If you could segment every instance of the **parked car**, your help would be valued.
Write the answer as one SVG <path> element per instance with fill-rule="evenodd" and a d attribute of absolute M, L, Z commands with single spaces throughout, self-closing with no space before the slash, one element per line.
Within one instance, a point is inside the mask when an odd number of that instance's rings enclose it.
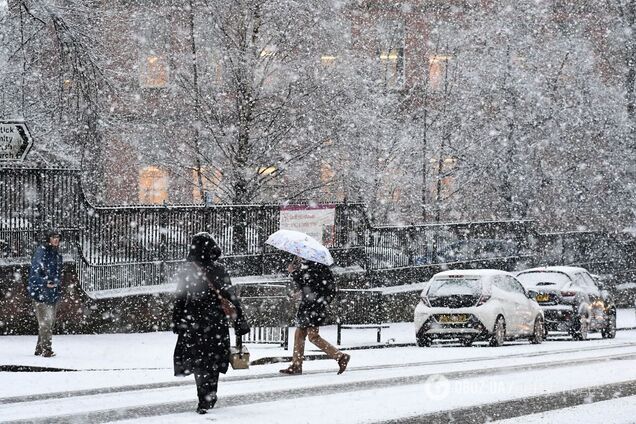
<path fill-rule="evenodd" d="M 579 267 L 559 266 L 544 267 L 528 269 L 517 273 L 517 277 L 529 293 L 543 309 L 546 325 L 546 331 L 562 331 L 567 332 L 576 340 L 586 340 L 589 332 L 601 331 L 603 338 L 614 338 L 616 333 L 616 309 L 612 298 L 607 290 L 602 290 L 587 270 Z"/>
<path fill-rule="evenodd" d="M 504 271 L 484 269 L 444 271 L 434 275 L 421 292 L 421 299 L 414 312 L 417 346 L 430 346 L 433 340 L 439 338 L 459 338 L 462 344 L 469 345 L 478 340 L 488 340 L 491 346 L 501 346 L 506 339 L 527 338 L 534 344 L 542 343 L 544 336 L 544 324 L 543 313 L 537 302 L 530 298 L 518 280 L 511 274 Z"/>

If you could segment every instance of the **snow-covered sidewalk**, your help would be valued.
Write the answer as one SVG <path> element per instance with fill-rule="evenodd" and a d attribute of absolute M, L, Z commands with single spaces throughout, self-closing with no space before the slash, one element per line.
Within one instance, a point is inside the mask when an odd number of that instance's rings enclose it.
<path fill-rule="evenodd" d="M 132 334 L 66 335 L 54 335 L 54 346 L 57 356 L 51 359 L 33 356 L 36 336 L 0 336 L 0 366 L 16 366 L 41 367 L 74 370 L 78 372 L 18 373 L 0 372 L 0 398 L 66 390 L 82 390 L 90 388 L 185 381 L 172 376 L 172 356 L 176 336 L 169 332 Z M 540 345 L 532 345 L 525 341 L 509 342 L 495 352 L 484 344 L 478 344 L 473 348 L 448 348 L 440 345 L 429 349 L 408 348 L 370 349 L 356 350 L 362 347 L 377 346 L 375 330 L 343 330 L 341 349 L 351 350 L 357 365 L 394 363 L 396 354 L 405 355 L 413 361 L 420 360 L 446 362 L 460 361 L 490 357 L 494 352 L 498 356 L 559 351 L 575 351 L 582 346 L 565 340 L 549 340 Z M 382 345 L 401 345 L 414 344 L 413 323 L 395 323 L 382 331 Z M 268 357 L 272 361 L 289 359 L 291 351 L 276 345 L 248 344 L 252 361 Z M 282 363 L 251 367 L 247 370 L 231 370 L 224 378 L 271 373 L 282 367 Z M 607 345 L 636 340 L 636 331 L 621 331 L 615 340 L 601 340 L 599 334 L 590 335 L 592 339 L 585 346 Z M 618 321 L 619 328 L 636 327 L 636 313 L 633 309 L 619 310 Z M 305 370 L 335 370 L 337 366 L 331 361 L 306 361 Z M 323 336 L 332 343 L 336 340 L 336 326 L 328 326 L 321 329 Z M 322 355 L 312 344 L 307 343 L 306 355 Z"/>

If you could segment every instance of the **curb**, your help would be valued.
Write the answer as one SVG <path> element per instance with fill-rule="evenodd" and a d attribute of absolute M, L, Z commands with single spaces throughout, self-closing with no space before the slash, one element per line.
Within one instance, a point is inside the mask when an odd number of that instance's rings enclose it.
<path fill-rule="evenodd" d="M 80 370 L 51 367 L 32 366 L 24 365 L 0 365 L 0 372 L 65 372 L 78 371 Z"/>

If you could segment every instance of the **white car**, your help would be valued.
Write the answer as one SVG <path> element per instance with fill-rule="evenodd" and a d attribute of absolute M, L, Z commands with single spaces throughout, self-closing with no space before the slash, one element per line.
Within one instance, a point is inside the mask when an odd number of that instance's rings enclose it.
<path fill-rule="evenodd" d="M 488 340 L 491 346 L 501 346 L 506 339 L 529 338 L 531 342 L 537 344 L 544 340 L 544 322 L 543 313 L 536 301 L 530 298 L 521 284 L 512 274 L 504 271 L 484 269 L 458 270 L 445 271 L 434 275 L 421 292 L 421 300 L 415 309 L 414 318 L 417 346 L 430 346 L 433 340 L 439 338 L 457 338 L 465 345 L 469 346 L 474 340 Z"/>

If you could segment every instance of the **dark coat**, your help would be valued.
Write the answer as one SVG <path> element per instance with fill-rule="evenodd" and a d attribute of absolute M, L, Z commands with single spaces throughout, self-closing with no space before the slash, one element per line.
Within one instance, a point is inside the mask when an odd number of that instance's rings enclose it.
<path fill-rule="evenodd" d="M 300 268 L 291 274 L 292 279 L 301 293 L 301 300 L 296 317 L 296 325 L 302 328 L 323 326 L 327 315 L 327 307 L 334 297 L 336 288 L 334 278 L 332 273 L 328 266 L 314 262 L 308 261 L 303 261 Z"/>
<path fill-rule="evenodd" d="M 173 313 L 173 329 L 178 334 L 178 338 L 174 354 L 174 366 L 175 376 L 189 375 L 194 369 L 211 370 L 215 369 L 224 374 L 228 368 L 230 352 L 230 340 L 228 319 L 222 309 L 216 292 L 208 286 L 208 281 L 213 282 L 221 291 L 226 298 L 234 297 L 227 291 L 231 285 L 229 276 L 224 267 L 217 263 L 211 263 L 204 266 L 192 262 L 184 268 L 179 279 Z M 238 302 L 232 303 L 240 310 Z"/>
<path fill-rule="evenodd" d="M 242 318 L 242 313 L 239 300 L 230 291 L 231 283 L 229 275 L 223 266 L 217 262 L 220 251 L 215 243 L 211 251 L 208 244 L 196 242 L 198 234 L 193 240 L 188 258 L 188 262 L 177 276 L 177 288 L 173 312 L 173 331 L 178 334 L 174 355 L 174 372 L 176 377 L 191 374 L 195 369 L 204 370 L 217 370 L 222 373 L 227 372 L 230 355 L 230 340 L 228 319 L 222 309 L 216 291 L 209 286 L 210 282 L 225 297 L 233 302 L 238 314 Z"/>
<path fill-rule="evenodd" d="M 50 304 L 54 304 L 58 302 L 62 294 L 61 283 L 63 261 L 62 256 L 57 249 L 46 243 L 37 247 L 32 258 L 28 283 L 28 291 L 30 295 L 35 301 Z M 47 287 L 47 283 L 54 283 L 55 287 Z"/>

